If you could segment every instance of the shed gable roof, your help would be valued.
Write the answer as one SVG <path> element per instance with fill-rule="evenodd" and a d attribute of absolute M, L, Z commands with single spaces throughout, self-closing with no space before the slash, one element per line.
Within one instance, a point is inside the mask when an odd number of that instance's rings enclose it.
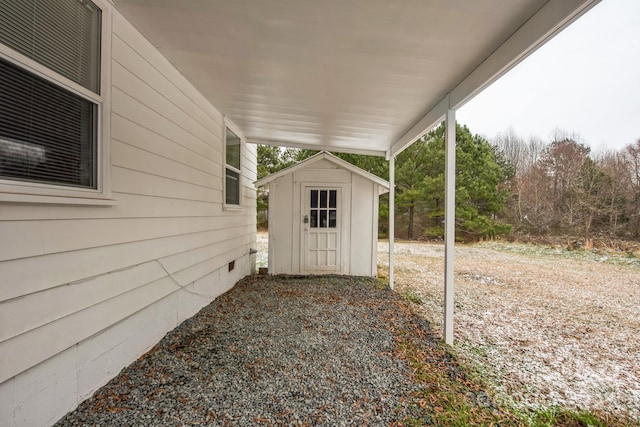
<path fill-rule="evenodd" d="M 381 187 L 380 195 L 388 192 L 390 187 L 389 182 L 375 175 L 355 166 L 348 162 L 343 160 L 332 154 L 326 151 L 322 151 L 298 163 L 261 179 L 254 182 L 257 188 L 268 186 L 267 185 L 272 181 L 281 177 L 295 172 L 304 168 L 306 168 L 323 160 L 326 160 L 341 168 L 349 171 L 377 184 Z"/>

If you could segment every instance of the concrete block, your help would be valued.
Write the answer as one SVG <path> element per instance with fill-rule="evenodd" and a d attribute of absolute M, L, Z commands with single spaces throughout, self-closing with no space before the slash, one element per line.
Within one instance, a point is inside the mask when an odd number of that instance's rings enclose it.
<path fill-rule="evenodd" d="M 90 396 L 100 387 L 107 383 L 117 372 L 114 373 L 110 368 L 109 357 L 109 352 L 102 354 L 95 359 L 83 364 L 77 371 L 78 379 L 78 400 L 82 401 Z"/>
<path fill-rule="evenodd" d="M 0 384 L 0 426 L 4 426 L 13 427 L 14 425 L 15 391 L 15 378 L 12 378 Z"/>
<path fill-rule="evenodd" d="M 48 426 L 54 423 L 62 417 L 68 412 L 76 407 L 78 403 L 77 394 L 77 378 L 75 372 L 59 378 L 54 383 L 17 405 L 14 418 L 16 427 L 21 427 Z"/>
<path fill-rule="evenodd" d="M 61 381 L 70 375 L 76 376 L 76 358 L 77 352 L 76 345 L 70 348 L 19 374 L 15 378 L 15 396 L 16 406 L 30 399 L 44 390 Z"/>

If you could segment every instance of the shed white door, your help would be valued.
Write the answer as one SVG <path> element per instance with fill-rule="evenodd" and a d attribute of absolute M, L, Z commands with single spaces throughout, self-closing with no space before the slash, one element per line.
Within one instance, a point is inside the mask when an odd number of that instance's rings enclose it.
<path fill-rule="evenodd" d="M 342 269 L 341 260 L 341 229 L 343 228 L 341 210 L 341 188 L 305 187 L 304 205 L 302 211 L 304 216 L 303 225 L 304 242 L 303 251 L 303 263 L 305 272 L 312 273 L 340 273 Z"/>

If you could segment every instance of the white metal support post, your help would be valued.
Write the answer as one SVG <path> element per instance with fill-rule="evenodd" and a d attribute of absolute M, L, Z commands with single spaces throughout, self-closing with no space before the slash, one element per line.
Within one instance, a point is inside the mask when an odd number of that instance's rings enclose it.
<path fill-rule="evenodd" d="M 395 207 L 395 157 L 393 154 L 389 160 L 389 179 L 390 183 L 389 200 L 389 225 L 388 229 L 389 239 L 389 285 L 390 289 L 394 290 L 394 239 Z"/>
<path fill-rule="evenodd" d="M 455 251 L 454 247 L 455 243 L 455 185 L 456 163 L 456 135 L 455 110 L 448 109 L 446 115 L 446 122 L 445 139 L 446 143 L 445 162 L 445 247 L 445 285 L 444 294 L 445 298 L 444 317 L 444 339 L 446 344 L 453 345 L 454 337 L 454 330 L 453 326 L 454 314 L 454 261 Z"/>

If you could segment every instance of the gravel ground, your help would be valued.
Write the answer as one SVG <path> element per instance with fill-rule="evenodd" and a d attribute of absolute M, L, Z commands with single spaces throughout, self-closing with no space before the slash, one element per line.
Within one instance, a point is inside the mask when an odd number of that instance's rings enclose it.
<path fill-rule="evenodd" d="M 456 352 L 483 366 L 483 375 L 495 385 L 498 398 L 517 405 L 534 407 L 555 405 L 599 411 L 640 420 L 640 262 L 623 254 L 571 251 L 540 246 L 493 243 L 456 246 L 455 276 L 456 284 L 455 309 L 455 330 Z M 400 294 L 410 291 L 419 294 L 425 302 L 419 307 L 425 318 L 432 322 L 435 333 L 441 336 L 443 297 L 443 245 L 412 242 L 396 242 L 396 289 Z M 378 262 L 384 275 L 388 265 L 388 243 L 380 241 Z"/>
<path fill-rule="evenodd" d="M 388 290 L 381 289 L 374 279 L 335 277 L 277 277 L 253 276 L 247 278 L 171 332 L 157 345 L 59 422 L 58 426 L 101 425 L 239 425 L 386 425 L 404 418 L 408 409 L 404 399 L 417 389 L 404 361 L 395 354 L 394 329 L 409 321 L 393 304 L 402 298 Z M 425 321 L 420 321 L 426 335 L 436 342 Z"/>

